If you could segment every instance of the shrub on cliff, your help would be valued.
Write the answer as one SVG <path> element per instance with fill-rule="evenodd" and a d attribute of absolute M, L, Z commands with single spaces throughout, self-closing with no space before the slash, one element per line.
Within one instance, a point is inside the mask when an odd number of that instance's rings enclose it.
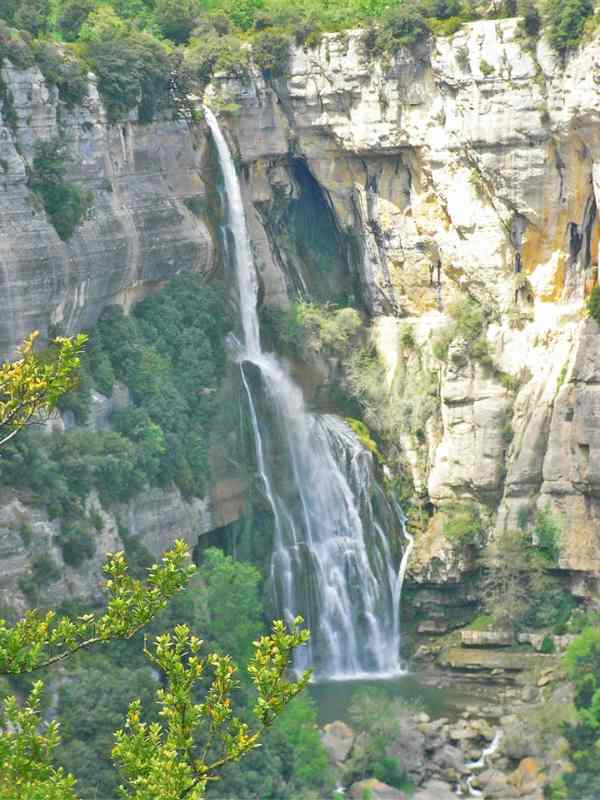
<path fill-rule="evenodd" d="M 168 108 L 175 108 L 170 89 L 172 64 L 166 46 L 149 33 L 140 32 L 132 28 L 114 13 L 110 7 L 103 6 L 90 15 L 81 30 L 80 38 L 84 41 L 84 53 L 98 79 L 98 89 L 104 102 L 109 120 L 113 122 L 126 117 L 129 111 L 137 107 L 140 122 L 149 123 L 157 113 Z"/>
<path fill-rule="evenodd" d="M 469 502 L 455 502 L 444 505 L 440 510 L 444 518 L 443 528 L 444 534 L 449 540 L 462 547 L 476 546 L 480 544 L 485 527 L 479 507 L 475 503 Z"/>
<path fill-rule="evenodd" d="M 64 0 L 58 20 L 58 27 L 65 40 L 71 42 L 76 41 L 79 35 L 82 26 L 86 21 L 90 14 L 96 9 L 97 5 L 96 0 Z"/>
<path fill-rule="evenodd" d="M 156 0 L 154 7 L 154 20 L 163 36 L 178 44 L 187 42 L 197 22 L 200 11 L 200 4 L 195 0 Z"/>
<path fill-rule="evenodd" d="M 252 54 L 255 63 L 267 78 L 275 78 L 284 76 L 288 72 L 290 53 L 290 38 L 288 34 L 274 29 L 267 29 L 258 33 L 253 41 Z"/>
<path fill-rule="evenodd" d="M 0 64 L 5 58 L 9 61 L 16 67 L 20 69 L 25 69 L 31 67 L 34 62 L 34 57 L 31 49 L 16 30 L 12 29 L 0 18 Z M 0 78 L 0 86 L 4 85 Z M 6 109 L 3 108 L 3 115 Z"/>
<path fill-rule="evenodd" d="M 59 97 L 69 108 L 81 104 L 88 92 L 88 85 L 86 73 L 81 63 L 74 58 L 63 55 L 56 46 L 47 41 L 34 41 L 32 46 L 36 63 L 49 86 L 56 86 L 59 91 Z"/>
<path fill-rule="evenodd" d="M 410 48 L 427 38 L 429 30 L 425 17 L 418 5 L 410 2 L 390 8 L 385 12 L 375 26 L 366 32 L 364 41 L 367 52 L 375 56 L 392 55 L 400 48 Z"/>
<path fill-rule="evenodd" d="M 600 285 L 593 286 L 593 288 L 588 299 L 587 304 L 588 315 L 600 325 Z"/>
<path fill-rule="evenodd" d="M 452 321 L 437 332 L 432 341 L 432 352 L 438 360 L 445 361 L 447 357 L 449 348 L 453 341 L 459 339 L 463 341 L 466 349 L 471 357 L 486 367 L 493 365 L 486 336 L 487 323 L 485 310 L 474 298 L 466 297 L 448 306 L 448 314 Z"/>
<path fill-rule="evenodd" d="M 536 37 L 539 35 L 542 25 L 542 18 L 538 7 L 533 0 L 519 0 L 517 7 L 518 14 L 522 17 L 521 28 L 527 36 Z"/>
<path fill-rule="evenodd" d="M 242 77 L 246 74 L 249 61 L 248 51 L 242 47 L 240 40 L 236 36 L 229 34 L 220 35 L 215 28 L 195 32 L 185 53 L 185 67 L 201 86 L 208 84 L 214 72 L 223 72 L 227 74 Z"/>
<path fill-rule="evenodd" d="M 36 143 L 35 154 L 29 178 L 28 185 L 40 199 L 51 223 L 62 240 L 68 240 L 87 215 L 93 202 L 93 194 L 67 182 L 65 177 L 68 155 L 65 142 L 58 138 Z"/>
<path fill-rule="evenodd" d="M 563 53 L 570 48 L 576 47 L 580 42 L 586 22 L 594 12 L 594 0 L 547 0 L 544 10 L 545 19 L 548 30 L 548 37 L 551 44 L 558 52 Z"/>
<path fill-rule="evenodd" d="M 536 514 L 533 527 L 531 532 L 532 542 L 538 549 L 549 563 L 553 565 L 557 563 L 560 553 L 560 545 L 561 525 L 560 520 L 552 511 L 548 504 L 544 508 L 539 510 Z"/>

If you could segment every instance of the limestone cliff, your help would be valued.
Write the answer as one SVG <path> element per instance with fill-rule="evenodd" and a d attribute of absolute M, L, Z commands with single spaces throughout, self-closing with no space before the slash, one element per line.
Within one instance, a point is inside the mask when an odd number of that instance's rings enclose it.
<path fill-rule="evenodd" d="M 591 42 L 563 66 L 542 40 L 534 51 L 520 35 L 517 20 L 476 22 L 413 53 L 402 52 L 386 62 L 374 62 L 366 53 L 360 32 L 325 36 L 317 48 L 294 51 L 288 80 L 268 84 L 258 76 L 247 85 L 225 79 L 215 82 L 216 92 L 240 106 L 229 126 L 249 175 L 248 192 L 263 219 L 268 185 L 275 208 L 284 184 L 289 196 L 297 189 L 292 168 L 299 160 L 316 179 L 335 215 L 339 235 L 350 236 L 359 245 L 354 264 L 392 387 L 408 356 L 398 343 L 401 328 L 408 320 L 414 327 L 421 368 L 440 372 L 439 411 L 431 414 L 421 438 L 399 431 L 398 437 L 416 486 L 435 506 L 453 498 L 475 499 L 498 511 L 497 526 L 514 525 L 519 506 L 540 507 L 548 503 L 564 517 L 562 567 L 591 575 L 600 568 L 600 540 L 596 528 L 600 496 L 596 487 L 598 401 L 596 353 L 600 339 L 596 324 L 584 319 L 584 299 L 598 271 L 598 176 L 600 152 L 598 42 Z M 486 331 L 495 369 L 479 364 L 455 342 L 444 364 L 431 355 L 431 334 L 443 326 L 448 305 L 461 293 L 470 295 L 486 308 L 490 324 Z M 434 526 L 421 540 L 419 557 L 424 577 L 432 560 L 449 558 Z"/>
<path fill-rule="evenodd" d="M 598 276 L 600 162 L 600 43 L 588 43 L 563 66 L 542 40 L 534 51 L 520 36 L 517 19 L 471 23 L 455 34 L 378 63 L 367 55 L 360 31 L 324 36 L 318 47 L 293 51 L 288 78 L 267 82 L 257 73 L 245 83 L 219 76 L 209 91 L 239 107 L 226 123 L 239 152 L 264 304 L 283 304 L 290 290 L 305 285 L 326 299 L 357 292 L 369 313 L 395 401 L 406 404 L 419 390 L 421 378 L 434 375 L 438 389 L 419 430 L 398 428 L 397 445 L 419 495 L 433 509 L 450 499 L 473 499 L 489 507 L 499 528 L 514 524 L 519 508 L 551 505 L 564 519 L 561 567 L 572 571 L 576 591 L 586 592 L 600 565 L 600 538 L 595 527 L 600 505 L 597 429 L 600 417 L 599 330 L 584 314 L 585 295 Z M 62 109 L 35 69 L 19 72 L 5 68 L 2 75 L 14 94 L 19 123 L 16 133 L 5 127 L 1 134 L 2 176 L 0 241 L 5 303 L 0 321 L 0 347 L 7 352 L 31 329 L 60 321 L 69 332 L 92 322 L 105 303 L 129 304 L 182 268 L 211 272 L 216 258 L 209 216 L 194 215 L 182 201 L 194 197 L 204 203 L 214 179 L 204 128 L 179 121 L 108 126 L 94 88 L 84 109 Z M 68 136 L 74 157 L 69 178 L 95 190 L 95 203 L 89 218 L 69 242 L 63 244 L 31 198 L 25 182 L 35 140 L 52 137 L 60 124 Z M 494 369 L 472 357 L 459 340 L 441 361 L 432 350 L 432 338 L 446 324 L 448 307 L 461 295 L 472 295 L 487 311 L 486 335 Z M 290 244 L 289 227 L 304 199 L 319 204 L 319 220 L 328 219 L 329 271 Z M 431 580 L 431 563 L 445 564 L 445 577 L 457 579 L 463 566 L 454 562 L 434 516 L 417 549 L 415 573 L 422 580 Z M 411 323 L 416 346 L 409 351 L 400 344 L 405 323 Z"/>
<path fill-rule="evenodd" d="M 164 120 L 148 125 L 138 125 L 134 114 L 124 124 L 109 126 L 92 77 L 85 106 L 71 110 L 59 101 L 56 89 L 48 89 L 38 69 L 16 70 L 4 61 L 1 78 L 12 98 L 17 122 L 4 107 L 0 137 L 0 355 L 10 356 L 19 342 L 35 328 L 45 333 L 51 325 L 69 334 L 94 323 L 104 306 L 115 303 L 127 308 L 162 285 L 180 271 L 191 270 L 210 276 L 219 264 L 209 215 L 201 215 L 215 181 L 204 135 L 194 133 L 185 122 Z M 98 536 L 96 555 L 77 570 L 65 565 L 55 538 L 61 526 L 27 498 L 3 491 L 0 515 L 0 603 L 22 607 L 24 599 L 18 588 L 20 579 L 39 555 L 49 553 L 61 568 L 61 580 L 41 590 L 42 599 L 51 603 L 68 596 L 97 596 L 105 553 L 123 547 L 116 518 L 156 556 L 178 535 L 194 547 L 199 535 L 235 519 L 243 499 L 239 480 L 218 480 L 207 499 L 187 502 L 177 489 L 147 491 L 123 507 L 103 511 L 97 498 L 89 497 L 87 505 L 105 516 L 103 531 Z M 66 141 L 71 158 L 67 163 L 67 180 L 94 193 L 93 205 L 88 216 L 69 241 L 62 242 L 27 184 L 36 144 L 59 136 Z M 105 428 L 106 418 L 119 399 L 93 394 L 91 428 Z M 73 422 L 53 418 L 49 426 L 62 429 Z M 32 533 L 30 544 L 19 534 L 25 529 Z"/>
<path fill-rule="evenodd" d="M 47 88 L 37 67 L 22 71 L 4 65 L 1 77 L 12 96 L 18 122 L 10 126 L 6 110 L 0 130 L 0 268 L 3 301 L 0 319 L 0 353 L 10 352 L 32 328 L 44 330 L 57 323 L 68 332 L 93 324 L 103 306 L 114 302 L 127 306 L 184 268 L 209 273 L 215 264 L 215 248 L 206 222 L 194 215 L 183 201 L 195 199 L 196 205 L 206 199 L 206 182 L 201 170 L 203 151 L 182 121 L 138 125 L 134 119 L 120 125 L 109 126 L 92 79 L 85 106 L 71 110 L 58 100 L 57 90 Z M 67 165 L 68 179 L 95 194 L 91 212 L 69 241 L 62 242 L 27 186 L 28 170 L 32 164 L 35 143 L 60 136 L 68 143 L 71 160 Z"/>

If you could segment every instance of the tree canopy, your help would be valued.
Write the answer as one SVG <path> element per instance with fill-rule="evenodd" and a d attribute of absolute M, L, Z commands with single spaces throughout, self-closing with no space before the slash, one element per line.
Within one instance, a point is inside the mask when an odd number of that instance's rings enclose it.
<path fill-rule="evenodd" d="M 62 395 L 76 385 L 81 353 L 87 337 L 82 335 L 72 338 L 58 338 L 51 342 L 50 347 L 40 354 L 35 352 L 35 345 L 39 335 L 36 331 L 28 337 L 19 349 L 19 356 L 16 360 L 4 362 L 0 367 L 0 446 L 5 444 L 18 432 L 33 422 L 36 416 L 39 418 L 50 413 L 57 405 Z"/>
<path fill-rule="evenodd" d="M 239 687 L 238 668 L 229 654 L 205 651 L 202 640 L 184 623 L 144 644 L 144 655 L 160 678 L 155 698 L 159 711 L 153 720 L 145 721 L 141 698 L 132 699 L 124 724 L 116 733 L 111 755 L 121 775 L 120 796 L 134 800 L 196 800 L 203 797 L 208 784 L 217 780 L 222 769 L 257 747 L 262 732 L 304 688 L 310 676 L 308 671 L 294 681 L 287 676 L 292 652 L 310 636 L 298 617 L 288 631 L 282 621 L 273 622 L 271 633 L 258 636 L 248 657 L 247 674 L 256 694 L 250 722 L 234 712 L 232 696 Z M 66 614 L 32 609 L 12 626 L 0 618 L 0 675 L 28 675 L 66 661 L 83 651 L 136 636 L 187 584 L 195 571 L 186 544 L 178 540 L 162 559 L 148 568 L 145 581 L 131 574 L 123 551 L 108 556 L 105 564 L 107 607 L 100 613 Z M 35 681 L 23 706 L 12 696 L 6 697 L 0 719 L 0 799 L 5 800 L 76 800 L 76 778 L 55 762 L 55 754 L 60 742 L 59 721 L 45 722 L 42 704 L 43 681 Z M 19 360 L 2 364 L 1 427 L 5 429 L 4 442 L 31 423 L 37 414 L 53 410 L 62 394 L 74 385 L 85 336 L 55 340 L 46 352 L 34 353 L 35 333 L 21 347 Z M 215 553 L 209 556 L 207 582 L 236 579 L 226 560 Z M 252 573 L 242 573 L 240 579 L 250 602 L 256 586 Z M 246 630 L 230 640 L 234 646 Z M 224 615 L 226 626 L 233 622 L 231 615 Z M 252 625 L 257 611 L 249 617 Z M 240 658 L 248 651 L 240 649 Z"/>

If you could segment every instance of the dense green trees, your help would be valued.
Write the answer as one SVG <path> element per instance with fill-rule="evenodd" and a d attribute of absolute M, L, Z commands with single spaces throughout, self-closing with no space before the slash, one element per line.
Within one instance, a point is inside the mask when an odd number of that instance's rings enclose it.
<path fill-rule="evenodd" d="M 163 36 L 178 44 L 185 43 L 189 38 L 192 31 L 196 25 L 200 14 L 200 3 L 195 0 L 156 0 L 154 6 L 154 19 Z"/>
<path fill-rule="evenodd" d="M 590 18 L 594 11 L 594 5 L 593 0 L 546 0 L 545 10 L 548 37 L 553 47 L 559 52 L 563 52 L 569 48 L 577 46 L 581 39 L 586 21 Z"/>
<path fill-rule="evenodd" d="M 569 647 L 564 658 L 564 662 L 568 676 L 575 684 L 575 703 L 578 719 L 574 725 L 566 725 L 564 732 L 570 747 L 570 757 L 574 767 L 573 771 L 565 773 L 562 779 L 567 790 L 561 797 L 576 797 L 582 800 L 592 800 L 600 795 L 600 761 L 597 756 L 600 746 L 600 628 L 589 625 Z"/>
<path fill-rule="evenodd" d="M 150 710 L 150 720 L 155 720 L 157 708 L 151 704 L 157 680 L 142 655 L 141 634 L 127 642 L 117 643 L 102 654 L 83 655 L 70 665 L 59 690 L 57 713 L 61 720 L 62 743 L 57 749 L 58 763 L 78 778 L 78 793 L 84 800 L 116 796 L 118 781 L 110 756 L 114 730 L 122 722 L 132 698 L 139 697 Z M 150 625 L 149 633 L 155 636 L 177 623 L 201 630 L 210 648 L 223 653 L 230 644 L 238 657 L 236 663 L 243 665 L 251 658 L 252 644 L 264 632 L 259 573 L 253 566 L 236 561 L 213 548 L 205 552 L 198 573 Z M 223 771 L 222 779 L 207 796 L 257 798 L 263 800 L 301 797 L 305 791 L 329 788 L 331 783 L 326 754 L 320 743 L 314 706 L 306 699 L 298 697 L 264 735 L 261 748 L 248 756 L 242 765 L 233 764 Z M 235 713 L 249 720 L 255 697 L 251 683 L 243 677 L 232 699 Z M 198 742 L 203 743 L 206 736 L 198 732 Z"/>
<path fill-rule="evenodd" d="M 100 77 L 98 87 L 112 122 L 122 119 L 137 106 L 141 122 L 149 122 L 160 114 L 190 116 L 188 93 L 192 89 L 200 93 L 216 69 L 243 77 L 247 70 L 251 43 L 255 62 L 268 79 L 285 75 L 291 42 L 308 47 L 317 45 L 322 32 L 339 32 L 358 27 L 365 28 L 364 44 L 369 55 L 390 57 L 400 48 L 411 48 L 431 35 L 451 35 L 465 22 L 482 16 L 484 5 L 465 0 L 402 0 L 394 4 L 384 0 L 334 0 L 324 3 L 313 0 L 141 0 L 6 0 L 0 13 L 7 24 L 24 32 L 23 37 L 0 25 L 0 56 L 9 58 L 18 66 L 28 66 L 35 61 L 39 43 L 57 36 L 77 45 L 70 51 L 62 52 L 56 57 L 70 67 L 65 71 L 70 74 L 74 61 L 80 62 L 75 76 L 68 75 L 61 95 L 82 102 L 81 76 L 89 67 Z M 578 44 L 593 10 L 592 0 L 547 0 L 542 16 L 535 0 L 508 0 L 494 6 L 494 17 L 522 14 L 525 33 L 536 37 L 544 20 L 552 44 L 560 53 Z"/>
<path fill-rule="evenodd" d="M 264 635 L 259 572 L 216 551 L 207 550 L 193 593 L 183 594 L 163 621 L 154 620 L 170 599 L 183 591 L 195 569 L 188 564 L 186 546 L 178 541 L 159 563 L 149 566 L 145 583 L 129 573 L 124 553 L 109 556 L 105 567 L 108 600 L 104 612 L 90 613 L 71 606 L 70 613 L 33 610 L 12 626 L 0 618 L 0 674 L 16 678 L 66 662 L 56 711 L 64 714 L 65 741 L 61 746 L 58 721 L 45 724 L 41 682 L 36 682 L 22 708 L 3 683 L 0 688 L 6 700 L 0 713 L 0 796 L 3 800 L 75 800 L 78 797 L 116 796 L 117 791 L 132 800 L 199 800 L 225 767 L 257 748 L 262 731 L 276 720 L 309 680 L 307 672 L 298 681 L 289 681 L 287 674 L 292 651 L 308 639 L 296 620 L 290 631 L 275 621 L 270 635 Z M 24 344 L 19 360 L 1 367 L 0 421 L 10 436 L 27 426 L 34 412 L 52 410 L 61 394 L 71 386 L 84 338 L 56 341 L 54 348 L 41 355 L 32 353 L 35 337 Z M 286 751 L 280 763 L 273 759 L 272 782 L 281 798 L 281 789 L 326 786 L 327 761 L 315 728 L 314 710 L 309 705 L 296 705 L 280 729 L 275 726 L 271 748 Z M 155 306 L 141 310 L 139 323 L 145 329 L 146 340 L 177 324 L 186 313 L 206 314 L 211 302 L 199 303 L 197 309 L 180 284 L 166 300 L 155 299 Z M 118 424 L 145 444 L 151 455 L 162 452 L 160 430 L 141 407 L 122 409 Z M 59 537 L 66 563 L 77 566 L 84 557 L 82 550 L 94 541 L 68 517 Z M 70 448 L 61 457 L 71 491 L 82 496 L 89 490 L 90 470 L 103 469 L 102 462 L 76 463 L 69 474 Z M 30 596 L 57 569 L 48 555 L 32 564 Z M 104 481 L 109 481 L 111 495 L 116 496 L 127 475 L 116 472 L 114 458 L 106 466 Z M 87 368 L 102 368 L 103 380 L 113 380 L 105 359 L 99 357 L 99 341 Z M 87 652 L 91 647 L 113 643 L 113 651 L 107 650 L 98 662 Z M 214 651 L 204 655 L 203 643 L 192 631 L 202 626 Z M 230 646 L 240 664 L 246 666 L 246 678 L 237 680 L 237 667 L 226 650 Z M 139 633 L 150 625 L 158 635 L 151 646 Z M 130 356 L 129 368 L 135 371 L 141 364 L 126 346 L 123 355 Z M 92 527 L 102 526 L 102 517 L 94 511 L 86 521 Z M 23 544 L 31 544 L 33 530 L 22 529 Z M 107 432 L 118 454 L 119 433 Z M 121 330 L 140 333 L 120 317 Z M 258 769 L 260 790 L 263 797 L 265 770 Z M 80 793 L 70 769 L 80 772 Z M 141 645 L 149 669 L 134 648 Z M 150 376 L 136 375 L 147 389 Z M 120 789 L 111 759 L 121 772 Z M 158 302 L 164 314 L 154 315 Z M 74 431 L 85 438 L 89 431 Z M 164 624 L 177 623 L 165 632 Z M 21 693 L 28 682 L 18 683 Z M 196 369 L 206 365 L 198 359 Z"/>
<path fill-rule="evenodd" d="M 117 379 L 129 388 L 134 405 L 114 412 L 110 420 L 113 430 L 93 431 L 76 429 L 47 436 L 32 431 L 26 433 L 3 452 L 0 464 L 0 481 L 5 485 L 29 487 L 57 518 L 81 518 L 81 502 L 92 489 L 97 489 L 104 504 L 127 501 L 148 484 L 166 487 L 175 482 L 186 495 L 204 496 L 209 475 L 208 458 L 210 424 L 219 407 L 219 387 L 226 367 L 225 336 L 231 324 L 222 290 L 204 286 L 196 275 L 181 275 L 161 293 L 140 303 L 128 318 L 116 307 L 107 309 L 90 335 L 89 349 L 82 358 L 82 379 L 79 389 L 61 400 L 62 409 L 71 409 L 80 423 L 86 421 L 90 406 L 90 390 L 94 387 L 109 396 Z"/>
<path fill-rule="evenodd" d="M 487 570 L 485 581 L 485 609 L 492 623 L 504 629 L 516 631 L 532 628 L 554 628 L 556 633 L 564 633 L 564 628 L 576 603 L 559 581 L 548 574 L 548 570 L 556 567 L 560 551 L 561 520 L 549 507 L 537 510 L 530 521 L 530 511 L 524 506 L 519 514 L 518 529 L 502 531 L 487 547 L 483 560 Z"/>
<path fill-rule="evenodd" d="M 235 561 L 216 548 L 211 548 L 205 552 L 200 574 L 204 587 L 207 616 L 207 630 L 217 647 L 230 654 L 237 664 L 247 664 L 252 651 L 252 643 L 263 631 L 263 616 L 260 573 L 252 565 Z"/>
<path fill-rule="evenodd" d="M 308 682 L 308 672 L 295 683 L 285 677 L 293 649 L 306 641 L 308 633 L 298 629 L 299 618 L 289 633 L 281 622 L 274 622 L 271 636 L 259 636 L 248 655 L 247 684 L 253 686 L 253 705 L 242 715 L 233 709 L 231 696 L 240 686 L 231 656 L 202 652 L 203 643 L 185 623 L 157 636 L 152 647 L 144 643 L 144 654 L 154 671 L 138 671 L 135 688 L 146 694 L 153 693 L 158 712 L 145 718 L 143 697 L 136 696 L 129 702 L 125 726 L 115 732 L 111 756 L 121 773 L 120 795 L 135 800 L 199 800 L 224 767 L 257 748 L 262 729 L 272 723 Z M 104 612 L 63 615 L 33 610 L 12 626 L 0 618 L 0 675 L 20 676 L 61 663 L 94 646 L 135 637 L 189 581 L 194 568 L 188 565 L 186 545 L 179 541 L 160 563 L 150 567 L 145 584 L 129 574 L 123 552 L 109 556 L 105 567 L 108 602 Z M 43 684 L 37 681 L 22 709 L 11 695 L 6 698 L 0 717 L 0 796 L 5 800 L 75 800 L 75 778 L 53 761 L 60 742 L 58 722 L 44 723 L 41 701 Z M 30 406 L 44 410 L 55 404 L 57 393 L 68 386 L 77 363 L 77 341 L 57 342 L 58 354 L 43 359 L 30 353 L 31 342 L 23 347 L 21 360 L 2 366 L 2 420 L 17 431 L 31 420 Z M 87 706 L 87 713 L 67 720 L 67 726 L 76 737 L 62 754 L 65 761 L 76 759 L 91 746 L 106 756 L 106 725 L 114 723 L 126 698 L 118 694 L 118 673 L 112 670 L 87 673 L 79 694 L 69 682 L 63 684 L 62 701 L 69 707 L 74 699 Z M 251 607 L 256 598 L 257 578 L 246 570 L 237 581 L 235 568 L 217 553 L 208 553 L 205 577 L 208 595 L 241 587 L 241 595 L 250 605 L 246 628 L 224 626 L 232 615 L 216 616 L 215 631 L 221 632 L 245 654 L 246 636 L 260 634 Z M 115 791 L 103 770 L 94 769 L 94 789 Z M 127 669 L 127 686 L 131 692 L 131 673 Z M 158 675 L 159 687 L 152 691 Z"/>

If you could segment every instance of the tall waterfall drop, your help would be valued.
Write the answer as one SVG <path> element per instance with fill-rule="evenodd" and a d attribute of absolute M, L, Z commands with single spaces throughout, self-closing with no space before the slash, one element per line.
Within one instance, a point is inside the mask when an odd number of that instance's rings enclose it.
<path fill-rule="evenodd" d="M 230 149 L 211 110 L 203 109 L 218 152 L 224 180 L 229 230 L 233 239 L 240 304 L 243 343 L 239 357 L 243 385 L 247 393 L 259 472 L 274 516 L 275 538 L 269 578 L 280 613 L 288 620 L 301 613 L 311 633 L 311 643 L 297 655 L 296 668 L 314 667 L 317 679 L 339 679 L 398 674 L 400 638 L 399 613 L 401 588 L 413 540 L 404 529 L 403 513 L 391 507 L 374 478 L 372 457 L 345 423 L 334 415 L 317 415 L 306 412 L 301 389 L 294 383 L 284 365 L 273 355 L 261 351 L 257 305 L 257 279 L 246 223 L 240 186 Z M 402 530 L 408 543 L 400 564 L 390 549 L 386 530 Z"/>

